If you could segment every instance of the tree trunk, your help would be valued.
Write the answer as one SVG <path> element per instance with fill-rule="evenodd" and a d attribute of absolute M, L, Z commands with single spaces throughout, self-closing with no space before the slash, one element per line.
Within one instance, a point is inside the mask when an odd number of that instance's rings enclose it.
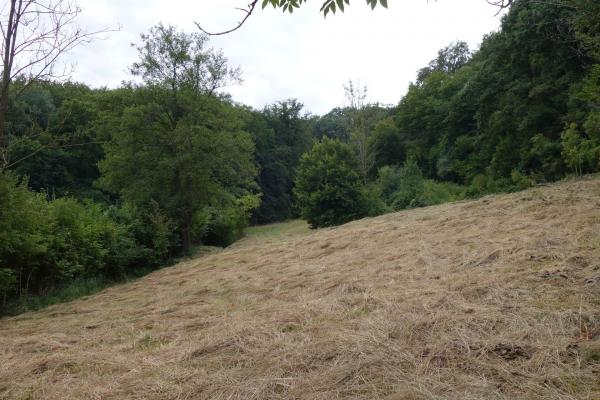
<path fill-rule="evenodd" d="M 0 172 L 5 170 L 9 163 L 8 158 L 7 150 L 8 145 L 5 134 L 6 117 L 7 109 L 7 100 L 8 96 L 5 97 L 3 92 L 0 96 Z"/>
<path fill-rule="evenodd" d="M 190 221 L 186 221 L 182 229 L 182 239 L 183 251 L 185 255 L 190 255 L 191 251 L 191 223 Z"/>
<path fill-rule="evenodd" d="M 9 86 L 8 81 L 5 80 L 5 74 L 4 72 L 2 79 L 0 90 L 0 172 L 6 168 L 8 164 L 8 157 L 7 152 L 8 144 L 6 135 L 5 131 L 6 121 L 6 115 L 8 110 L 9 92 Z"/>
<path fill-rule="evenodd" d="M 9 91 L 11 78 L 11 74 L 15 52 L 15 45 L 17 29 L 19 22 L 16 18 L 16 0 L 11 0 L 10 5 L 8 24 L 4 27 L 2 41 L 3 39 L 4 50 L 2 67 L 3 67 L 1 80 L 0 95 L 0 172 L 4 170 L 8 164 L 8 159 L 7 148 L 8 146 L 5 129 L 6 123 L 6 114 L 8 110 Z"/>

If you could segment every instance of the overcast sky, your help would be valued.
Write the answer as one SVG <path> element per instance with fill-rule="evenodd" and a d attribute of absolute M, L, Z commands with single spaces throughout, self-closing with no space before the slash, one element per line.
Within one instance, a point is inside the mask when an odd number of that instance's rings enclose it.
<path fill-rule="evenodd" d="M 453 41 L 464 40 L 473 49 L 480 45 L 483 35 L 498 29 L 500 22 L 496 9 L 483 0 L 390 0 L 389 9 L 369 10 L 364 0 L 354 0 L 344 14 L 330 15 L 325 20 L 319 12 L 320 0 L 312 0 L 291 15 L 271 9 L 258 9 L 240 30 L 211 40 L 211 46 L 222 49 L 232 65 L 242 67 L 244 83 L 226 89 L 236 101 L 260 108 L 269 103 L 289 98 L 298 98 L 312 114 L 322 114 L 337 106 L 345 104 L 343 85 L 348 79 L 359 81 L 368 88 L 368 101 L 395 105 L 406 92 L 409 83 L 415 79 L 416 72 L 436 56 L 438 50 Z M 94 87 L 117 87 L 122 81 L 132 79 L 127 69 L 138 57 L 130 43 L 139 42 L 139 35 L 158 23 L 174 25 L 187 32 L 198 31 L 193 22 L 198 21 L 207 30 L 218 31 L 233 27 L 243 14 L 233 8 L 244 6 L 247 0 L 78 0 L 82 8 L 81 25 L 91 29 L 121 25 L 120 31 L 109 33 L 106 40 L 97 41 L 73 52 L 69 57 L 77 62 L 73 80 L 84 82 Z"/>

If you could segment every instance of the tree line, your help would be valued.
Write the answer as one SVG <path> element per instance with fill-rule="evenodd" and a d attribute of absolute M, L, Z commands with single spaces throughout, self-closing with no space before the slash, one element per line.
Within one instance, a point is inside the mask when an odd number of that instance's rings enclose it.
<path fill-rule="evenodd" d="M 197 244 L 225 246 L 240 238 L 247 224 L 260 224 L 302 217 L 314 227 L 329 226 L 405 208 L 424 206 L 497 192 L 515 190 L 568 175 L 599 171 L 600 163 L 600 5 L 588 1 L 572 0 L 563 4 L 522 0 L 514 1 L 499 30 L 484 37 L 480 48 L 473 52 L 464 42 L 451 43 L 419 71 L 402 100 L 392 107 L 366 102 L 366 89 L 351 81 L 345 87 L 348 103 L 321 116 L 310 115 L 296 99 L 282 100 L 259 110 L 234 102 L 222 88 L 240 81 L 241 71 L 230 66 L 224 53 L 209 46 L 207 35 L 184 33 L 171 26 L 158 25 L 142 36 L 136 48 L 139 57 L 130 70 L 136 80 L 115 89 L 92 89 L 83 84 L 15 77 L 8 92 L 2 147 L 4 166 L 0 174 L 0 300 L 3 306 L 30 294 L 42 294 L 84 278 L 102 277 L 113 281 L 139 270 L 149 271 L 193 250 Z"/>
<path fill-rule="evenodd" d="M 513 2 L 509 11 L 503 18 L 500 30 L 485 36 L 479 49 L 472 52 L 464 42 L 453 43 L 439 51 L 437 57 L 421 69 L 398 105 L 382 111 L 376 106 L 353 101 L 354 107 L 334 110 L 318 120 L 317 132 L 336 141 L 324 140 L 301 160 L 297 190 L 304 216 L 315 226 L 326 226 L 388 211 L 497 192 L 521 189 L 536 183 L 554 181 L 572 173 L 578 175 L 599 171 L 600 165 L 600 3 L 580 0 L 557 2 L 519 0 Z M 341 206 L 332 187 L 338 186 L 343 193 L 352 185 L 355 204 Z M 351 87 L 351 99 L 362 98 Z M 326 211 L 337 217 L 321 220 Z M 328 175 L 335 167 L 338 173 Z"/>

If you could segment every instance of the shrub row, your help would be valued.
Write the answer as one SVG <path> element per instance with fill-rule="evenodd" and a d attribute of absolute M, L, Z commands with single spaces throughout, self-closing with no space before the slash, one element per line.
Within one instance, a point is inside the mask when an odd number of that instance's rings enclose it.
<path fill-rule="evenodd" d="M 109 207 L 89 201 L 80 202 L 72 198 L 48 200 L 46 195 L 29 190 L 26 182 L 9 173 L 2 173 L 0 177 L 0 301 L 4 307 L 8 301 L 27 294 L 42 294 L 79 279 L 101 277 L 109 279 L 119 279 L 132 269 L 140 267 L 151 268 L 162 264 L 169 258 L 176 243 L 172 222 L 154 206 L 143 210 L 127 205 Z"/>

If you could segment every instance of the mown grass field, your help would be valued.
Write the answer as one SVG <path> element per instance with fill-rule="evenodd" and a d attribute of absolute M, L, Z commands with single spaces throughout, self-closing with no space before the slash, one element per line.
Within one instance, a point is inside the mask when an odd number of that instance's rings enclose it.
<path fill-rule="evenodd" d="M 600 178 L 594 177 L 510 194 L 407 211 L 359 221 L 339 227 L 309 232 L 301 221 L 258 228 L 230 248 L 160 270 L 134 282 L 119 285 L 83 299 L 0 320 L 0 398 L 5 399 L 545 399 L 600 399 Z"/>

